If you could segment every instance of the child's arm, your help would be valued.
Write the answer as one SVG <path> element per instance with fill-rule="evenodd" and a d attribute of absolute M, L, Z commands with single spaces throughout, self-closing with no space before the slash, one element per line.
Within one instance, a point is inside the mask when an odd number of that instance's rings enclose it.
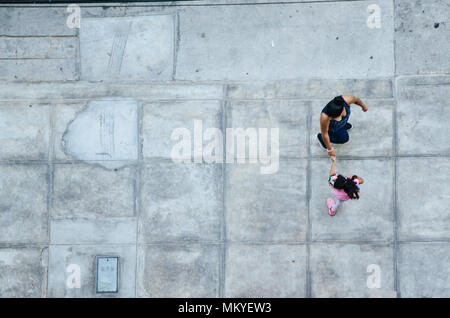
<path fill-rule="evenodd" d="M 363 184 L 364 183 L 364 179 L 358 176 L 356 176 L 357 180 L 358 178 L 359 184 Z M 355 175 L 352 174 L 347 177 L 351 178 Z"/>
<path fill-rule="evenodd" d="M 331 160 L 332 162 L 330 172 L 330 176 L 336 175 L 335 174 L 335 166 L 336 156 L 331 156 Z"/>

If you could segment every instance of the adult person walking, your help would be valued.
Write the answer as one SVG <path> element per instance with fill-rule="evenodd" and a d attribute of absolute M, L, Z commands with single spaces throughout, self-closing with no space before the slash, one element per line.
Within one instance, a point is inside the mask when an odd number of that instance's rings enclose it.
<path fill-rule="evenodd" d="M 330 143 L 341 144 L 348 142 L 349 138 L 348 130 L 352 129 L 352 125 L 348 121 L 351 112 L 350 107 L 351 104 L 356 104 L 360 106 L 365 113 L 369 108 L 357 97 L 352 95 L 342 95 L 336 97 L 327 104 L 322 110 L 320 118 L 320 126 L 321 132 L 317 136 L 320 146 L 325 150 L 327 150 L 329 156 L 336 156 L 335 150 Z"/>

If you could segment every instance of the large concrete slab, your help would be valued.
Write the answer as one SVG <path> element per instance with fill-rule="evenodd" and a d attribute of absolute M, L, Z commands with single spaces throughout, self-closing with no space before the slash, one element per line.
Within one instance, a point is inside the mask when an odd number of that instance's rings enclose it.
<path fill-rule="evenodd" d="M 61 245 L 51 245 L 49 252 L 48 297 L 55 297 L 59 298 L 66 297 L 73 298 L 110 297 L 135 297 L 135 291 L 136 245 L 125 246 L 105 245 L 77 245 L 73 246 Z M 116 256 L 120 257 L 119 264 L 119 293 L 96 294 L 96 256 Z M 67 281 L 73 282 L 72 280 L 76 275 L 76 267 L 79 267 L 80 288 L 77 288 L 71 284 L 67 285 Z"/>
<path fill-rule="evenodd" d="M 305 297 L 306 285 L 306 245 L 250 245 L 232 244 L 227 248 L 226 268 L 225 297 L 249 297 L 262 298 L 267 297 L 271 298 L 276 297 Z"/>
<path fill-rule="evenodd" d="M 278 173 L 272 174 L 261 174 L 259 164 L 229 164 L 226 168 L 225 211 L 227 223 L 227 238 L 232 241 L 253 241 L 276 242 L 292 241 L 299 242 L 305 241 L 307 228 L 306 186 L 307 164 L 306 160 L 281 160 Z"/>
<path fill-rule="evenodd" d="M 140 242 L 173 241 L 218 241 L 221 237 L 222 211 L 223 211 L 222 168 L 220 164 L 207 165 L 175 163 L 167 161 L 149 163 L 144 167 L 143 176 L 143 183 L 141 192 L 142 202 L 142 209 L 140 217 Z"/>
<path fill-rule="evenodd" d="M 76 159 L 98 164 L 108 169 L 120 168 L 127 165 L 135 163 L 138 158 L 138 116 L 139 102 L 135 99 L 103 98 L 105 99 L 89 101 L 83 110 L 75 114 L 64 108 L 58 113 L 64 112 L 56 120 L 63 121 L 71 118 L 69 122 L 65 121 L 66 128 L 61 138 L 59 130 L 55 142 L 60 155 L 61 150 L 69 157 Z M 64 123 L 58 122 L 58 129 Z"/>
<path fill-rule="evenodd" d="M 203 128 L 199 128 L 199 135 L 203 136 L 207 128 L 216 128 L 223 131 L 222 117 L 223 113 L 220 101 L 213 100 L 209 101 L 195 101 L 165 102 L 145 103 L 143 106 L 143 125 L 142 129 L 143 133 L 143 155 L 144 159 L 155 158 L 172 158 L 171 153 L 174 148 L 182 139 L 171 140 L 172 134 L 178 129 L 188 129 L 190 133 L 191 155 L 191 161 L 194 161 L 194 127 L 195 121 L 200 121 Z M 200 143 L 204 146 L 203 150 L 205 150 L 207 144 L 212 143 L 205 135 L 205 139 Z M 179 138 L 176 134 L 175 138 Z"/>
<path fill-rule="evenodd" d="M 444 243 L 431 242 L 429 243 L 408 243 L 400 245 L 399 256 L 399 284 L 402 297 L 427 298 L 443 298 L 450 297 L 450 272 L 448 264 L 450 263 L 450 245 L 448 242 Z"/>
<path fill-rule="evenodd" d="M 0 61 L 0 80 L 11 81 L 59 81 L 72 81 L 79 80 L 78 72 L 75 64 L 75 60 L 71 59 L 14 59 L 8 60 L 9 59 Z"/>
<path fill-rule="evenodd" d="M 1 31 L 1 35 L 14 36 L 56 36 L 61 35 L 68 36 L 72 36 L 76 35 L 77 29 L 68 27 L 66 22 L 70 14 L 67 10 L 67 6 L 57 7 L 46 7 L 42 8 L 38 7 L 22 7 L 2 6 L 0 9 L 0 21 L 2 21 Z"/>
<path fill-rule="evenodd" d="M 329 186 L 328 179 L 331 164 L 331 160 L 312 160 L 310 210 L 312 240 L 346 240 L 369 241 L 387 241 L 393 239 L 393 199 L 394 163 L 392 159 L 380 160 L 342 160 L 338 158 L 336 164 L 336 172 L 345 176 L 352 174 L 360 175 L 365 181 L 360 187 L 360 199 L 345 202 L 334 217 L 329 216 L 326 202 L 327 198 L 334 198 L 333 189 Z"/>
<path fill-rule="evenodd" d="M 388 78 L 374 79 L 322 79 L 306 78 L 297 80 L 268 82 L 249 82 L 237 84 L 229 84 L 227 93 L 228 99 L 278 99 L 282 98 L 297 99 L 331 99 L 336 96 L 342 94 L 351 94 L 365 98 L 393 98 L 393 84 L 392 80 Z"/>
<path fill-rule="evenodd" d="M 271 146 L 271 129 L 279 129 L 279 156 L 282 158 L 293 158 L 306 157 L 308 153 L 307 144 L 307 138 L 309 137 L 308 124 L 308 119 L 310 104 L 312 104 L 308 102 L 285 100 L 263 101 L 234 101 L 229 104 L 227 108 L 227 127 L 233 128 L 254 129 L 267 128 L 267 154 L 273 153 Z M 249 150 L 248 152 L 249 141 L 247 141 L 247 148 L 245 158 L 249 159 Z M 262 136 L 258 130 L 258 141 Z M 239 154 L 235 151 L 235 159 Z"/>
<path fill-rule="evenodd" d="M 205 6 L 180 8 L 180 38 L 176 72 L 176 79 L 201 81 L 206 80 L 270 80 L 305 78 L 359 78 L 391 76 L 394 74 L 393 21 L 393 8 L 392 1 L 380 0 L 376 1 L 356 1 L 298 4 L 292 4 L 280 6 L 255 5 L 247 6 Z M 368 8 L 370 4 L 378 4 L 382 13 L 382 28 L 369 28 L 367 24 Z"/>
<path fill-rule="evenodd" d="M 106 244 L 136 244 L 137 219 L 133 218 L 109 218 L 107 219 L 96 220 L 74 219 L 62 219 L 52 220 L 50 224 L 50 244 Z"/>
<path fill-rule="evenodd" d="M 47 248 L 38 248 L 0 248 L 0 298 L 37 298 L 45 296 L 46 280 L 47 276 L 47 258 L 48 252 Z"/>
<path fill-rule="evenodd" d="M 0 160 L 44 160 L 48 159 L 50 126 L 49 113 L 49 104 L 41 104 L 18 102 L 2 102 L 0 105 L 0 127 L 3 127 L 0 137 Z"/>
<path fill-rule="evenodd" d="M 78 42 L 76 37 L 7 37 L 3 38 L 0 38 L 0 58 L 5 59 L 14 59 L 29 58 L 42 59 L 49 58 L 47 59 L 62 58 L 76 58 L 77 56 Z"/>
<path fill-rule="evenodd" d="M 5 243 L 44 243 L 48 242 L 48 210 L 47 206 L 48 190 L 48 177 L 46 165 L 0 165 L 0 229 L 0 242 Z"/>
<path fill-rule="evenodd" d="M 355 297 L 366 298 L 378 294 L 382 291 L 388 292 L 394 290 L 393 246 L 377 245 L 355 244 L 341 244 L 329 243 L 327 244 L 314 244 L 310 247 L 311 251 L 311 277 L 312 297 L 331 298 L 342 298 Z M 371 288 L 376 281 L 371 280 L 380 274 L 379 288 Z"/>
<path fill-rule="evenodd" d="M 450 127 L 442 118 L 446 118 L 450 109 L 450 76 L 435 76 L 427 77 L 420 76 L 416 77 L 405 77 L 398 79 L 397 83 L 398 99 L 397 117 L 398 123 L 398 148 L 399 154 L 405 155 L 418 154 L 450 154 L 450 146 L 447 140 L 450 133 Z"/>
<path fill-rule="evenodd" d="M 153 297 L 202 298 L 214 298 L 219 296 L 219 279 L 221 250 L 220 245 L 144 245 L 139 248 L 137 282 L 137 297 Z"/>
<path fill-rule="evenodd" d="M 369 108 L 368 112 L 363 112 L 359 106 L 354 104 L 351 107 L 351 113 L 349 121 L 354 127 L 349 133 L 350 138 L 348 143 L 342 145 L 336 144 L 331 144 L 336 150 L 337 156 L 360 156 L 364 157 L 371 156 L 389 156 L 393 154 L 393 117 L 394 101 L 388 100 L 363 100 Z M 328 156 L 325 150 L 320 147 L 317 139 L 317 135 L 320 131 L 320 117 L 322 109 L 331 99 L 321 103 L 317 102 L 313 104 L 312 113 L 312 128 L 310 136 L 311 155 L 315 156 Z"/>
<path fill-rule="evenodd" d="M 444 203 L 450 200 L 450 194 L 446 186 L 450 172 L 450 158 L 401 158 L 398 162 L 398 173 L 397 182 L 399 221 L 399 231 L 400 239 L 406 240 L 423 239 L 435 239 L 450 238 L 450 225 L 448 221 L 450 216 L 450 212 Z"/>
<path fill-rule="evenodd" d="M 172 79 L 175 41 L 174 37 L 174 15 L 153 15 L 148 17 L 116 18 L 85 18 L 81 20 L 80 37 L 81 73 L 82 80 L 109 80 L 114 79 L 129 80 L 163 81 Z"/>
<path fill-rule="evenodd" d="M 54 181 L 52 215 L 53 218 L 71 218 L 76 217 L 92 219 L 100 218 L 134 216 L 135 214 L 135 201 L 134 197 L 135 187 L 135 169 L 128 167 L 117 170 L 109 170 L 96 166 L 81 164 L 56 164 L 54 170 Z"/>
<path fill-rule="evenodd" d="M 450 46 L 448 40 L 450 33 L 450 0 L 435 1 L 407 0 L 395 1 L 395 12 L 396 16 L 395 23 L 396 65 L 396 73 L 401 75 L 406 74 L 447 73 L 450 71 L 450 60 L 448 57 Z"/>

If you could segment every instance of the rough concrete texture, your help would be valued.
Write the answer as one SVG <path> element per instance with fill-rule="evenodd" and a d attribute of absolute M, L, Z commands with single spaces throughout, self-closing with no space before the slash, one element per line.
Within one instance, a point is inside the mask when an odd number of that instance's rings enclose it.
<path fill-rule="evenodd" d="M 0 103 L 0 127 L 8 127 L 8 134 L 0 134 L 0 141 L 2 146 L 0 150 L 0 156 L 1 160 L 18 160 L 22 159 L 35 160 L 48 160 L 49 144 L 49 105 L 30 102 L 21 103 L 5 102 Z"/>
<path fill-rule="evenodd" d="M 125 246 L 103 245 L 98 246 L 92 245 L 51 245 L 49 252 L 49 258 L 48 293 L 48 297 L 80 297 L 84 298 L 89 297 L 135 297 L 135 291 L 136 245 Z M 120 257 L 119 270 L 119 293 L 96 294 L 96 256 L 116 256 Z M 70 277 L 71 271 L 67 272 L 71 264 L 75 264 L 80 266 L 80 288 L 67 288 L 67 281 Z"/>
<path fill-rule="evenodd" d="M 187 245 L 181 244 L 175 246 L 161 244 L 163 245 L 151 245 L 143 246 L 139 249 L 138 258 L 138 280 L 137 297 L 206 297 L 213 298 L 219 296 L 220 274 L 221 267 L 220 265 L 221 249 L 220 245 L 204 244 L 200 245 L 196 244 Z"/>
<path fill-rule="evenodd" d="M 45 296 L 47 280 L 46 275 L 48 255 L 48 248 L 0 248 L 0 298 L 23 297 L 31 297 L 35 298 Z"/>
<path fill-rule="evenodd" d="M 408 0 L 312 1 L 287 0 L 280 4 L 265 0 L 201 1 L 123 5 L 81 4 L 81 29 L 67 27 L 67 6 L 0 6 L 0 297 L 413 297 L 450 297 L 448 265 L 450 256 L 448 211 L 450 170 L 447 115 L 449 108 L 449 0 L 433 1 Z M 352 104 L 350 143 L 337 146 L 337 171 L 344 174 L 355 173 L 365 178 L 359 201 L 346 202 L 335 217 L 328 216 L 325 201 L 333 192 L 326 182 L 331 162 L 317 144 L 320 109 L 335 96 L 349 94 L 360 96 L 370 109 L 365 113 Z M 273 174 L 261 174 L 264 162 L 222 163 L 208 163 L 195 152 L 194 145 L 208 146 L 210 139 L 196 140 L 195 121 L 201 121 L 203 129 L 216 128 L 222 133 L 221 145 L 226 151 L 226 128 L 279 128 L 279 162 Z M 96 294 L 96 256 L 120 256 L 119 293 Z M 177 164 L 170 159 L 174 145 L 180 141 L 170 138 L 177 127 L 190 133 L 191 162 Z M 74 266 L 80 266 L 80 287 L 73 287 Z"/>
<path fill-rule="evenodd" d="M 1 226 L 0 237 L 0 243 L 44 243 L 48 242 L 48 205 L 47 200 L 48 190 L 47 165 L 0 165 L 0 222 Z"/>
<path fill-rule="evenodd" d="M 156 81 L 172 79 L 174 52 L 174 16 L 166 15 L 153 15 L 155 16 L 120 18 L 88 18 L 82 19 L 80 30 L 81 79 L 86 80 L 98 80 L 109 79 L 132 80 L 151 80 Z"/>
<path fill-rule="evenodd" d="M 312 297 L 370 297 L 372 293 L 381 290 L 394 290 L 393 250 L 392 246 L 361 244 L 342 244 L 336 243 L 320 244 L 311 245 L 311 271 L 312 293 Z M 376 289 L 369 289 L 367 282 L 370 272 L 368 267 L 372 264 L 376 264 L 379 268 L 380 280 L 380 286 Z"/>
<path fill-rule="evenodd" d="M 266 245 L 260 244 L 254 245 L 232 244 L 227 248 L 226 261 L 226 282 L 225 280 L 226 297 L 305 297 L 306 291 L 306 265 L 307 253 L 305 245 Z"/>

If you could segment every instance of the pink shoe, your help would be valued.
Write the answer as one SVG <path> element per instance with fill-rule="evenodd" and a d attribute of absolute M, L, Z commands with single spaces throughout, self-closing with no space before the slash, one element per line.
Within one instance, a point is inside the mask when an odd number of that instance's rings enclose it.
<path fill-rule="evenodd" d="M 328 198 L 327 201 L 328 212 L 330 216 L 334 216 L 336 213 L 336 211 L 334 211 L 333 212 L 332 207 L 335 203 L 335 202 L 332 198 Z"/>

